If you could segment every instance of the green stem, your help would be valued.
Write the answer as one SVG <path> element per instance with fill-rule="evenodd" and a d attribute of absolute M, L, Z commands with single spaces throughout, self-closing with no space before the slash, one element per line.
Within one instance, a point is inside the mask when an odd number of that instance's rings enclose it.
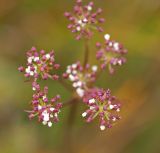
<path fill-rule="evenodd" d="M 88 39 L 85 39 L 85 43 L 84 41 L 85 45 L 84 61 L 83 66 L 85 67 L 88 62 L 89 58 L 89 48 Z"/>

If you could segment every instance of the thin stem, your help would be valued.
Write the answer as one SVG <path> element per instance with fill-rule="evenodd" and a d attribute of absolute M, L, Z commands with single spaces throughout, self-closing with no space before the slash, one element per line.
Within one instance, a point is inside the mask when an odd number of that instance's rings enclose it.
<path fill-rule="evenodd" d="M 66 82 L 63 82 L 65 81 L 61 78 L 60 78 L 56 81 L 61 84 L 65 89 L 70 91 L 73 92 L 72 86 L 71 88 Z M 51 79 L 53 79 L 52 76 L 48 74 L 48 77 Z"/>
<path fill-rule="evenodd" d="M 63 149 L 65 150 L 62 150 L 66 153 L 74 153 L 72 146 L 72 131 L 73 125 L 75 121 L 76 114 L 78 106 L 78 100 L 77 98 L 73 98 L 69 103 L 73 104 L 72 106 L 71 104 L 70 110 L 68 115 L 67 124 L 65 127 L 64 143 L 64 147 Z M 66 144 L 67 142 L 67 146 Z"/>
<path fill-rule="evenodd" d="M 63 104 L 63 107 L 65 107 L 75 104 L 75 101 L 78 102 L 77 99 L 78 98 L 73 98 Z"/>
<path fill-rule="evenodd" d="M 85 45 L 85 49 L 84 58 L 84 62 L 83 66 L 85 67 L 88 62 L 89 58 L 89 48 L 88 39 L 85 39 L 85 43 L 84 41 Z"/>
<path fill-rule="evenodd" d="M 103 70 L 101 69 L 97 72 L 96 77 L 96 81 L 99 79 L 103 72 Z"/>
<path fill-rule="evenodd" d="M 64 80 L 60 78 L 59 80 L 58 78 L 58 81 L 63 87 L 72 92 L 73 92 L 73 90 L 71 86 L 70 86 L 65 82 L 64 81 Z"/>

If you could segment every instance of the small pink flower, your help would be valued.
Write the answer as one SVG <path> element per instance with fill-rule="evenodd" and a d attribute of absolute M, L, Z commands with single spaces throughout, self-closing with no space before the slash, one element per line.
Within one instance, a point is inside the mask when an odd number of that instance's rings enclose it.
<path fill-rule="evenodd" d="M 74 10 L 73 14 L 68 12 L 65 12 L 64 14 L 68 19 L 71 23 L 68 25 L 68 29 L 69 29 L 74 33 L 76 33 L 76 39 L 78 40 L 84 37 L 88 39 L 89 38 L 93 35 L 93 30 L 99 30 L 97 31 L 102 32 L 104 30 L 97 24 L 102 23 L 106 20 L 103 18 L 99 18 L 100 13 L 101 15 L 102 9 L 97 9 L 94 13 L 94 4 L 93 2 L 89 2 L 89 4 L 83 6 L 82 4 L 82 0 L 77 0 L 75 7 L 74 5 Z"/>
<path fill-rule="evenodd" d="M 31 111 L 27 111 L 29 114 L 29 118 L 31 119 L 35 117 L 38 117 L 39 122 L 40 122 L 45 125 L 48 125 L 48 127 L 51 127 L 53 123 L 57 122 L 59 121 L 58 116 L 58 115 L 60 111 L 61 106 L 62 108 L 62 104 L 58 102 L 60 100 L 60 96 L 58 95 L 53 98 L 50 101 L 47 96 L 48 92 L 48 87 L 44 87 L 43 91 L 40 90 L 40 85 L 35 82 L 33 82 L 32 87 L 35 88 L 35 93 L 33 95 L 31 104 L 32 108 L 32 110 Z"/>
<path fill-rule="evenodd" d="M 41 78 L 45 80 L 49 78 L 51 74 L 54 69 L 56 70 L 59 69 L 60 65 L 56 63 L 55 62 L 55 58 L 54 51 L 47 53 L 43 50 L 42 49 L 39 53 L 35 47 L 32 47 L 31 50 L 27 51 L 26 56 L 27 54 L 27 64 L 26 68 L 22 67 L 22 66 L 17 69 L 21 72 L 24 72 L 24 76 L 28 78 Z M 53 74 L 53 78 L 55 78 L 55 74 Z M 57 76 L 56 78 L 58 78 Z"/>
<path fill-rule="evenodd" d="M 120 110 L 120 104 L 116 97 L 112 96 L 110 90 L 106 90 L 95 88 L 88 90 L 85 94 L 84 98 L 83 99 L 84 103 L 89 107 L 86 111 L 82 113 L 82 117 L 85 117 L 87 122 L 91 122 L 92 121 L 97 117 L 99 118 L 100 122 L 100 129 L 103 130 L 106 128 L 111 128 L 114 123 L 121 118 L 120 117 L 118 114 L 118 113 Z"/>
<path fill-rule="evenodd" d="M 114 70 L 113 66 L 117 66 L 117 65 L 121 66 L 122 65 L 126 62 L 126 58 L 122 56 L 124 55 L 128 52 L 127 51 L 123 46 L 123 45 L 115 41 L 111 40 L 110 41 L 110 36 L 111 35 L 107 34 L 103 37 L 105 38 L 105 42 L 106 43 L 102 44 L 98 42 L 96 45 L 98 49 L 96 56 L 98 60 L 100 60 L 102 62 L 101 67 L 103 69 L 105 69 L 108 65 L 109 71 L 111 74 L 114 73 Z"/>
<path fill-rule="evenodd" d="M 72 85 L 76 90 L 77 94 L 81 97 L 83 97 L 86 89 L 88 89 L 89 85 L 95 81 L 98 67 L 95 65 L 91 67 L 90 66 L 88 63 L 85 68 L 79 63 L 81 62 L 78 62 L 68 66 L 66 71 L 67 72 L 63 74 L 64 78 L 68 78 L 72 83 Z"/>

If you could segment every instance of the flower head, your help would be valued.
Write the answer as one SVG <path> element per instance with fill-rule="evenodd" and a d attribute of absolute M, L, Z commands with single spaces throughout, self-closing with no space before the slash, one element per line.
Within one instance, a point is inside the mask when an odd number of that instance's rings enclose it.
<path fill-rule="evenodd" d="M 126 61 L 126 58 L 122 56 L 124 55 L 128 52 L 127 51 L 123 46 L 123 45 L 115 41 L 111 40 L 110 41 L 110 36 L 111 35 L 107 34 L 103 37 L 105 38 L 105 42 L 106 43 L 102 44 L 98 42 L 96 45 L 98 49 L 96 56 L 98 60 L 100 60 L 102 62 L 101 67 L 103 69 L 105 69 L 107 65 L 109 69 L 110 74 L 111 72 L 111 75 L 114 71 L 113 65 L 114 66 L 119 65 L 119 66 L 123 65 Z"/>
<path fill-rule="evenodd" d="M 39 78 L 39 77 L 45 80 L 49 77 L 53 69 L 57 69 L 61 66 L 60 65 L 55 63 L 55 58 L 54 51 L 47 53 L 43 50 L 42 49 L 39 53 L 35 47 L 32 47 L 31 50 L 27 51 L 26 56 L 27 54 L 27 63 L 25 68 L 21 66 L 21 67 L 18 68 L 20 72 L 24 72 L 25 77 L 30 78 Z M 52 78 L 55 79 L 57 75 L 55 74 L 54 73 Z"/>
<path fill-rule="evenodd" d="M 110 90 L 106 90 L 94 88 L 92 89 L 91 89 L 87 92 L 86 92 L 84 97 L 83 99 L 84 103 L 86 103 L 89 108 L 84 112 L 82 113 L 82 117 L 85 117 L 87 122 L 91 122 L 93 120 L 97 117 L 99 117 L 100 121 L 100 129 L 103 130 L 106 128 L 111 128 L 112 126 L 115 122 L 116 121 L 120 119 L 120 117 L 118 114 L 118 113 L 120 110 L 120 104 L 116 98 L 117 97 L 112 96 Z"/>
<path fill-rule="evenodd" d="M 29 118 L 31 119 L 35 117 L 38 117 L 39 122 L 40 122 L 45 125 L 48 125 L 48 127 L 51 127 L 54 122 L 58 122 L 58 115 L 62 106 L 62 104 L 58 102 L 60 100 L 60 96 L 58 95 L 53 98 L 49 100 L 47 96 L 48 92 L 48 87 L 44 87 L 43 91 L 40 90 L 40 85 L 35 82 L 33 82 L 32 87 L 35 88 L 35 93 L 33 95 L 31 104 L 32 108 L 32 110 L 31 111 L 27 111 L 29 114 Z"/>
<path fill-rule="evenodd" d="M 69 29 L 74 33 L 76 33 L 76 39 L 78 40 L 82 38 L 80 37 L 90 38 L 94 32 L 91 31 L 95 29 L 101 32 L 104 30 L 102 28 L 98 26 L 99 23 L 103 23 L 105 20 L 102 18 L 97 17 L 101 14 L 102 10 L 103 9 L 98 9 L 94 12 L 93 6 L 94 8 L 94 4 L 93 2 L 89 2 L 89 4 L 83 6 L 82 1 L 83 0 L 77 0 L 76 3 L 76 5 L 74 7 L 74 11 L 73 13 L 65 12 L 64 16 L 65 15 L 71 23 L 68 26 Z"/>
<path fill-rule="evenodd" d="M 85 68 L 79 63 L 81 62 L 78 62 L 68 66 L 66 71 L 67 72 L 63 74 L 64 77 L 69 79 L 72 83 L 72 85 L 75 89 L 76 87 L 76 91 L 79 96 L 82 97 L 84 96 L 84 93 L 85 91 L 91 83 L 95 81 L 96 77 L 96 75 L 98 67 L 95 65 L 91 67 L 90 66 L 88 63 Z"/>

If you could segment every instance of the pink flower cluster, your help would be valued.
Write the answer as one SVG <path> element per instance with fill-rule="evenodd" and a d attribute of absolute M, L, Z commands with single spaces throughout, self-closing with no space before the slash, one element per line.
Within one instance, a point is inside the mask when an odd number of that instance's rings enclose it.
<path fill-rule="evenodd" d="M 61 96 L 57 95 L 53 98 L 48 99 L 48 87 L 46 86 L 42 89 L 38 81 L 41 79 L 45 80 L 49 78 L 53 80 L 56 80 L 68 90 L 72 92 L 71 101 L 76 98 L 75 102 L 80 101 L 86 106 L 86 110 L 82 113 L 82 117 L 84 117 L 88 123 L 92 121 L 97 118 L 99 118 L 100 126 L 101 131 L 107 128 L 111 128 L 121 117 L 119 115 L 121 105 L 119 101 L 116 97 L 111 95 L 111 92 L 108 88 L 107 90 L 96 87 L 95 83 L 99 76 L 106 67 L 108 67 L 111 74 L 113 74 L 114 70 L 114 66 L 121 66 L 126 62 L 126 58 L 124 56 L 127 52 L 123 45 L 116 41 L 110 39 L 110 34 L 104 34 L 105 42 L 103 43 L 96 42 L 97 51 L 96 57 L 100 62 L 100 66 L 96 65 L 88 64 L 88 61 L 90 53 L 88 42 L 93 35 L 93 30 L 96 29 L 101 32 L 103 31 L 101 27 L 99 27 L 99 23 L 103 23 L 104 19 L 99 17 L 103 9 L 98 9 L 94 12 L 94 3 L 90 2 L 86 5 L 82 6 L 82 0 L 76 0 L 76 4 L 74 7 L 74 13 L 65 12 L 65 16 L 72 22 L 67 27 L 74 33 L 76 33 L 76 40 L 84 38 L 85 42 L 85 46 L 84 63 L 78 62 L 68 65 L 66 71 L 61 75 L 57 75 L 56 71 L 61 66 L 55 62 L 55 54 L 53 50 L 47 53 L 43 50 L 37 51 L 36 47 L 32 47 L 27 53 L 27 63 L 25 67 L 22 66 L 18 68 L 20 72 L 23 72 L 25 77 L 30 79 L 30 82 L 32 82 L 32 86 L 33 94 L 31 103 L 32 111 L 27 111 L 30 119 L 37 117 L 39 122 L 50 127 L 59 120 L 58 116 L 61 110 L 62 105 L 59 101 Z M 71 83 L 71 87 L 68 87 L 69 83 L 64 79 L 68 79 Z"/>
<path fill-rule="evenodd" d="M 102 44 L 98 42 L 97 42 L 96 46 L 98 49 L 96 56 L 98 60 L 100 60 L 102 62 L 101 67 L 103 69 L 105 69 L 107 65 L 109 69 L 110 74 L 111 73 L 112 74 L 114 73 L 114 69 L 113 66 L 119 65 L 119 66 L 123 65 L 126 61 L 126 58 L 122 56 L 124 55 L 128 52 L 127 51 L 123 46 L 123 45 L 115 41 L 110 39 L 110 35 L 108 34 L 107 34 L 103 37 L 105 38 L 105 42 L 106 43 Z"/>
<path fill-rule="evenodd" d="M 41 90 L 39 82 L 38 84 L 38 79 L 41 78 L 44 80 L 50 78 L 54 80 L 56 80 L 60 77 L 56 74 L 52 74 L 52 71 L 55 70 L 59 69 L 60 65 L 55 63 L 55 60 L 54 51 L 47 53 L 43 50 L 42 49 L 39 53 L 35 47 L 32 47 L 31 50 L 27 51 L 26 56 L 27 54 L 27 62 L 26 67 L 21 66 L 17 69 L 21 72 L 23 72 L 25 77 L 30 79 L 32 83 L 32 89 L 34 92 L 33 96 L 32 97 L 32 103 L 31 101 L 32 110 L 30 111 L 25 111 L 29 113 L 29 118 L 31 119 L 35 117 L 38 117 L 38 121 L 43 123 L 45 125 L 49 125 L 47 126 L 51 127 L 53 122 L 57 122 L 59 119 L 58 120 L 58 115 L 62 106 L 62 104 L 58 102 L 60 100 L 60 96 L 58 95 L 53 98 L 50 101 L 47 96 L 48 92 L 48 88 L 49 87 L 45 86 L 42 92 Z"/>
<path fill-rule="evenodd" d="M 56 80 L 60 77 L 58 75 L 54 74 L 51 75 L 53 69 L 57 70 L 58 68 L 59 70 L 60 65 L 55 63 L 54 51 L 47 53 L 43 50 L 42 49 L 39 53 L 35 47 L 32 47 L 31 50 L 27 51 L 26 56 L 27 54 L 27 65 L 25 69 L 23 66 L 19 67 L 19 71 L 24 72 L 25 77 L 28 78 L 41 78 L 45 80 L 51 77 Z"/>
<path fill-rule="evenodd" d="M 89 4 L 83 6 L 82 4 L 82 0 L 77 0 L 76 3 L 76 5 L 74 7 L 74 11 L 73 13 L 65 12 L 65 14 L 64 14 L 68 19 L 71 23 L 68 25 L 68 29 L 69 29 L 74 33 L 76 33 L 76 39 L 78 40 L 84 37 L 88 39 L 89 38 L 93 35 L 93 30 L 98 30 L 100 32 L 104 31 L 103 30 L 99 25 L 99 23 L 102 23 L 106 20 L 103 18 L 99 18 L 99 16 L 102 12 L 102 9 L 98 8 L 95 12 L 93 8 L 94 7 L 94 3 L 93 2 L 89 2 Z"/>
<path fill-rule="evenodd" d="M 100 129 L 103 130 L 106 128 L 111 128 L 114 123 L 121 118 L 120 117 L 118 114 L 118 113 L 120 110 L 120 104 L 116 97 L 111 95 L 111 93 L 109 89 L 107 90 L 95 88 L 92 89 L 90 89 L 87 93 L 86 91 L 85 95 L 83 99 L 84 103 L 86 103 L 89 108 L 82 114 L 82 117 L 85 117 L 87 122 L 91 122 L 92 121 L 97 117 L 99 118 L 100 122 Z"/>
<path fill-rule="evenodd" d="M 38 121 L 45 125 L 48 125 L 48 127 L 51 127 L 53 123 L 57 122 L 59 121 L 58 116 L 58 115 L 60 111 L 61 106 L 62 108 L 62 104 L 58 102 L 60 100 L 60 96 L 58 95 L 53 98 L 52 98 L 49 100 L 47 96 L 48 92 L 48 88 L 49 87 L 45 86 L 42 92 L 40 89 L 40 85 L 35 82 L 33 82 L 33 88 L 35 88 L 35 93 L 33 94 L 31 103 L 32 109 L 31 111 L 27 111 L 29 114 L 29 118 L 31 119 L 35 117 L 38 117 Z"/>
<path fill-rule="evenodd" d="M 87 90 L 90 85 L 90 83 L 94 82 L 96 79 L 96 75 L 98 67 L 95 65 L 91 67 L 88 63 L 84 68 L 80 63 L 81 62 L 78 62 L 68 66 L 66 72 L 63 74 L 64 78 L 68 78 L 72 83 L 72 86 L 76 89 L 76 93 L 81 97 L 83 97 L 85 92 L 85 90 Z"/>

